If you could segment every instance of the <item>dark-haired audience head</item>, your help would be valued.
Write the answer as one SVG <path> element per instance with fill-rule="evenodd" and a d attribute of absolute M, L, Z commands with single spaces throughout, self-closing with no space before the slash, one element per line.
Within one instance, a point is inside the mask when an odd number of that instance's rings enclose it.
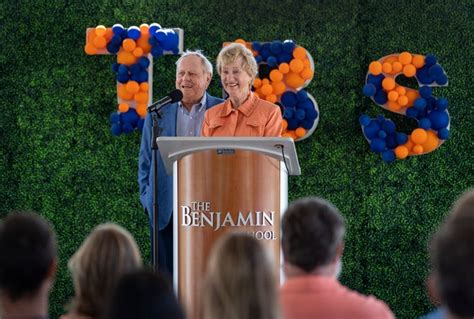
<path fill-rule="evenodd" d="M 441 301 L 446 307 L 451 316 L 462 318 L 467 317 L 471 318 L 474 317 L 474 189 L 463 195 L 455 204 L 446 221 L 432 239 L 430 246 L 431 261 L 432 261 L 435 286 L 437 288 Z"/>
<path fill-rule="evenodd" d="M 253 318 L 266 319 L 277 318 L 278 310 L 278 304 L 276 288 L 276 274 L 269 257 L 263 247 L 255 238 L 243 233 L 229 233 L 222 237 L 216 244 L 211 253 L 206 275 L 203 293 L 203 318 L 210 319 L 249 319 Z"/>
<path fill-rule="evenodd" d="M 0 310 L 3 312 L 2 317 L 17 316 L 21 313 L 25 316 L 30 309 L 15 309 L 15 305 L 21 305 L 23 300 L 28 300 L 27 306 L 35 307 L 34 303 L 44 304 L 43 311 L 47 313 L 47 303 L 48 295 L 52 285 L 57 262 L 56 239 L 53 231 L 49 224 L 37 214 L 28 212 L 18 212 L 8 215 L 0 224 L 0 294 L 2 305 Z"/>
<path fill-rule="evenodd" d="M 183 319 L 184 315 L 175 295 L 172 286 L 164 275 L 155 273 L 151 270 L 144 269 L 125 274 L 120 280 L 109 304 L 107 318 L 112 319 Z"/>
<path fill-rule="evenodd" d="M 70 270 L 72 274 L 75 291 L 75 296 L 70 314 L 71 319 L 77 316 L 88 316 L 94 318 L 102 318 L 109 297 L 113 292 L 118 281 L 121 276 L 126 273 L 140 268 L 142 264 L 140 253 L 137 245 L 131 234 L 126 230 L 120 226 L 112 223 L 106 223 L 96 227 L 85 240 L 81 246 L 71 258 L 68 264 Z"/>
<path fill-rule="evenodd" d="M 343 240 L 345 232 L 345 223 L 343 218 L 337 209 L 331 203 L 319 198 L 305 198 L 293 202 L 289 206 L 283 216 L 282 225 L 282 246 L 285 263 L 285 273 L 288 277 L 307 274 L 311 273 L 320 275 L 337 277 L 341 268 L 341 259 L 344 245 Z"/>

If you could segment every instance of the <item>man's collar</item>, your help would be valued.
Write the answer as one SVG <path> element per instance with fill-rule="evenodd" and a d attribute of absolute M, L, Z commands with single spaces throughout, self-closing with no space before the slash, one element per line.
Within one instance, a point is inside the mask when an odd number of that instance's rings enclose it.
<path fill-rule="evenodd" d="M 203 96 L 200 101 L 196 104 L 194 104 L 191 106 L 194 107 L 195 105 L 199 105 L 197 112 L 201 112 L 206 106 L 207 100 L 207 95 L 205 91 L 203 95 Z M 181 101 L 179 103 L 178 101 L 178 106 L 183 109 L 187 110 L 184 106 Z M 191 112 L 192 110 L 192 108 L 191 107 Z"/>

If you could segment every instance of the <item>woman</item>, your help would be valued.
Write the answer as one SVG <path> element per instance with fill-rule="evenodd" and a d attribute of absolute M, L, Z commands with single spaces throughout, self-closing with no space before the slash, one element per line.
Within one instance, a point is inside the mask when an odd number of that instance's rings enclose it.
<path fill-rule="evenodd" d="M 258 71 L 257 64 L 251 51 L 241 44 L 237 43 L 232 43 L 222 49 L 217 58 L 217 70 L 221 78 L 222 84 L 229 97 L 226 101 L 206 111 L 201 131 L 201 136 L 246 136 L 269 137 L 281 137 L 282 119 L 280 108 L 274 104 L 261 99 L 255 94 L 251 92 L 251 88 Z"/>
<path fill-rule="evenodd" d="M 60 319 L 72 319 L 87 318 L 96 319 L 103 318 L 108 299 L 114 290 L 119 279 L 123 274 L 140 268 L 142 264 L 140 253 L 137 245 L 131 234 L 123 228 L 115 224 L 108 223 L 97 226 L 86 239 L 76 253 L 71 257 L 68 266 L 72 274 L 75 291 L 75 295 L 70 312 Z"/>
<path fill-rule="evenodd" d="M 246 234 L 240 233 L 230 233 L 220 239 L 212 251 L 209 262 L 203 292 L 203 318 L 210 319 L 273 319 L 278 318 L 278 304 L 274 269 L 264 249 L 256 239 Z"/>

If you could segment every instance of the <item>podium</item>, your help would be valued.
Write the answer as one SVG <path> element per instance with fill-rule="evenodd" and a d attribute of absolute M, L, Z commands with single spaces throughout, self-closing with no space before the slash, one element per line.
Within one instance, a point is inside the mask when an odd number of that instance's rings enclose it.
<path fill-rule="evenodd" d="M 292 138 L 216 137 L 158 137 L 157 142 L 167 173 L 173 175 L 174 199 L 173 221 L 174 229 L 174 287 L 180 301 L 183 305 L 189 318 L 200 318 L 202 287 L 208 258 L 214 243 L 226 232 L 236 231 L 249 233 L 263 243 L 274 260 L 276 276 L 280 271 L 281 256 L 280 251 L 280 219 L 287 206 L 288 198 L 287 176 L 301 174 L 294 144 Z"/>

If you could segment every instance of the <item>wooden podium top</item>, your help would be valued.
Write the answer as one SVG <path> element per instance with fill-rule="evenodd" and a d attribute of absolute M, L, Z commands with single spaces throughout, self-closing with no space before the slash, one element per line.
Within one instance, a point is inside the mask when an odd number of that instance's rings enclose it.
<path fill-rule="evenodd" d="M 300 175 L 301 171 L 298 160 L 294 143 L 291 138 L 259 137 L 258 138 L 252 137 L 158 137 L 157 142 L 166 170 L 169 175 L 173 175 L 173 163 L 185 156 L 196 152 L 215 149 L 219 152 L 230 152 L 236 149 L 254 151 L 274 158 L 284 162 L 288 171 L 288 175 Z"/>

